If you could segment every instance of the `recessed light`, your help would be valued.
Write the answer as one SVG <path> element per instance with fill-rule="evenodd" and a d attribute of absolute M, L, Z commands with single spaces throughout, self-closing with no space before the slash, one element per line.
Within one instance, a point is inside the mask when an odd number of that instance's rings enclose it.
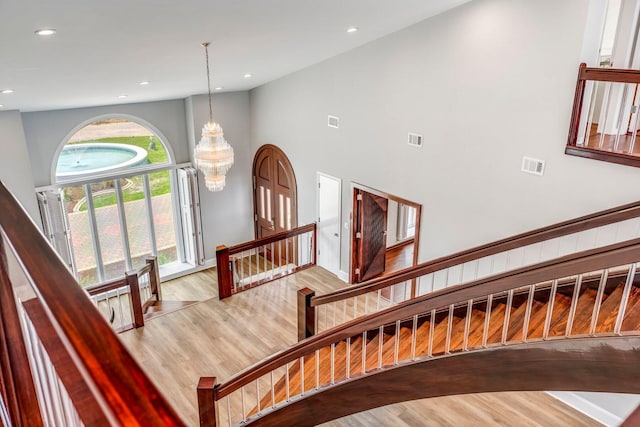
<path fill-rule="evenodd" d="M 223 87 L 219 86 L 217 87 L 215 87 L 214 90 L 219 91 L 223 89 Z"/>
<path fill-rule="evenodd" d="M 0 104 L 0 108 L 4 107 L 4 105 L 2 104 Z"/>
<path fill-rule="evenodd" d="M 350 27 L 345 31 L 348 33 L 354 33 L 358 31 L 360 29 L 357 27 Z"/>
<path fill-rule="evenodd" d="M 123 99 L 123 98 L 127 98 L 128 95 L 124 94 L 120 95 L 119 94 L 118 98 Z"/>
<path fill-rule="evenodd" d="M 247 79 L 252 77 L 252 74 L 248 73 L 246 73 L 245 75 L 244 73 L 244 78 Z"/>
<path fill-rule="evenodd" d="M 150 81 L 143 81 L 139 83 L 139 84 L 143 86 L 151 84 L 150 83 Z"/>
<path fill-rule="evenodd" d="M 6 89 L 1 91 L 0 92 L 0 93 L 5 94 L 9 94 L 15 92 L 11 89 Z"/>
<path fill-rule="evenodd" d="M 41 36 L 48 36 L 52 35 L 56 33 L 56 30 L 54 29 L 40 29 L 35 31 L 35 34 Z"/>

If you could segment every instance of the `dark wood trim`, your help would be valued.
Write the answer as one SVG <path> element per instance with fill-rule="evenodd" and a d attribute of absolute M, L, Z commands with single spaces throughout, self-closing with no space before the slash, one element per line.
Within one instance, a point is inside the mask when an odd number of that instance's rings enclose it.
<path fill-rule="evenodd" d="M 80 418 L 86 426 L 111 426 L 110 422 L 103 412 L 92 391 L 88 386 L 67 350 L 64 344 L 60 339 L 46 313 L 42 304 L 39 299 L 35 298 L 22 303 L 51 362 L 56 368 L 56 373 L 66 390 Z"/>
<path fill-rule="evenodd" d="M 117 279 L 104 283 L 91 285 L 83 288 L 90 296 L 92 296 L 118 289 L 127 286 L 126 277 L 121 278 Z"/>
<path fill-rule="evenodd" d="M 407 246 L 414 243 L 415 242 L 415 238 L 409 238 L 411 239 L 406 239 L 398 242 L 386 248 L 386 252 L 391 251 L 402 248 L 402 247 Z"/>
<path fill-rule="evenodd" d="M 309 393 L 304 397 L 246 424 L 257 426 L 312 426 L 351 414 L 381 406 L 411 400 L 442 396 L 483 392 L 561 390 L 640 393 L 640 382 L 628 379 L 637 377 L 637 367 L 640 362 L 640 337 L 609 337 L 559 340 L 493 347 L 478 351 L 458 353 L 450 356 L 416 362 L 402 365 L 345 381 L 319 393 Z"/>
<path fill-rule="evenodd" d="M 585 63 L 581 63 L 579 68 L 571 118 L 565 154 L 596 160 L 604 161 L 612 163 L 635 167 L 640 167 L 640 157 L 627 154 L 601 150 L 576 145 L 581 118 L 584 98 L 584 94 L 587 81 L 597 81 L 627 83 L 640 84 L 640 70 L 587 67 Z"/>
<path fill-rule="evenodd" d="M 412 266 L 418 265 L 419 255 L 419 242 L 422 218 L 422 205 L 395 195 L 354 182 L 352 182 L 352 209 L 351 216 L 350 263 L 349 271 L 350 275 L 349 279 L 350 283 L 356 283 L 356 278 L 355 271 L 357 263 L 356 258 L 356 247 L 357 243 L 356 234 L 356 223 L 353 215 L 356 211 L 357 195 L 357 190 L 361 190 L 375 195 L 380 196 L 392 201 L 412 207 L 416 209 L 416 227 L 413 241 L 414 245 L 413 259 Z M 412 285 L 412 295 L 415 295 L 415 281 Z"/>
<path fill-rule="evenodd" d="M 579 75 L 578 79 L 582 80 L 601 81 L 640 84 L 640 70 L 592 67 L 588 67 L 584 64 L 580 64 Z"/>
<path fill-rule="evenodd" d="M 581 63 L 579 67 L 578 77 L 577 80 L 571 119 L 568 140 L 568 145 L 574 145 L 576 144 L 583 101 L 586 82 L 581 77 L 586 67 L 586 63 Z"/>
<path fill-rule="evenodd" d="M 229 297 L 236 292 L 246 290 L 267 283 L 308 268 L 316 264 L 316 251 L 317 229 L 316 222 L 293 229 L 293 230 L 282 232 L 266 237 L 246 242 L 228 247 L 222 244 L 216 248 L 216 256 L 219 297 L 220 300 Z M 267 278 L 262 279 L 234 290 L 233 281 L 233 268 L 230 261 L 230 256 L 249 250 L 272 244 L 283 240 L 301 235 L 307 233 L 312 233 L 313 249 L 313 259 L 311 263 L 293 268 L 289 271 L 281 272 Z"/>
<path fill-rule="evenodd" d="M 57 328 L 64 336 L 80 370 L 87 373 L 87 379 L 100 394 L 100 400 L 109 408 L 114 421 L 124 425 L 162 425 L 173 426 L 184 425 L 182 420 L 129 353 L 68 270 L 62 263 L 47 241 L 5 186 L 0 183 L 0 205 L 4 209 L 0 219 L 0 228 L 10 242 L 23 267 L 28 273 L 30 282 Z M 8 284 L 8 278 L 2 280 L 0 289 L 6 289 Z M 20 388 L 30 381 L 20 381 Z M 0 300 L 13 302 L 2 295 Z"/>
<path fill-rule="evenodd" d="M 412 280 L 429 273 L 523 246 L 537 243 L 570 234 L 629 219 L 640 217 L 640 201 L 630 203 L 565 221 L 509 237 L 446 256 L 422 263 L 414 267 L 402 270 L 382 279 L 376 279 L 347 287 L 337 291 L 322 295 L 315 296 L 312 300 L 312 305 L 316 306 L 333 302 L 387 287 L 405 280 Z"/>
<path fill-rule="evenodd" d="M 232 271 L 230 267 L 230 252 L 228 247 L 224 245 L 221 245 L 216 247 L 216 267 L 218 282 L 218 289 L 219 299 L 221 300 L 231 296 L 233 292 L 233 282 Z"/>
<path fill-rule="evenodd" d="M 266 359 L 220 386 L 218 397 L 221 398 L 277 368 L 306 355 L 332 344 L 394 322 L 399 319 L 408 319 L 448 305 L 470 300 L 528 285 L 639 261 L 640 257 L 640 238 L 629 241 L 594 249 L 529 266 L 524 267 L 455 287 L 447 288 L 407 301 L 385 310 L 347 322 L 340 326 L 320 333 L 311 338 L 294 345 L 287 350 Z M 410 270 L 401 281 L 412 279 Z"/>
<path fill-rule="evenodd" d="M 142 307 L 141 294 L 140 296 L 139 277 L 137 271 L 127 272 L 126 277 L 127 285 L 129 289 L 131 308 L 132 313 L 133 325 L 136 328 L 144 326 L 144 317 Z"/>
<path fill-rule="evenodd" d="M 217 420 L 215 404 L 215 400 L 217 382 L 216 377 L 200 377 L 197 387 L 197 396 L 199 416 L 199 423 L 200 427 L 216 427 Z"/>
<path fill-rule="evenodd" d="M 636 167 L 640 167 L 640 157 L 627 154 L 613 152 L 595 149 L 596 148 L 581 147 L 573 145 L 567 145 L 565 149 L 565 154 L 596 160 L 606 161 L 606 162 L 629 166 Z"/>
<path fill-rule="evenodd" d="M 264 144 L 256 150 L 252 164 L 252 177 L 254 218 L 258 218 L 258 212 L 256 192 L 257 191 L 256 182 L 256 163 L 260 154 L 263 150 L 270 149 L 272 150 L 285 159 L 291 172 L 294 183 L 294 189 L 293 196 L 292 204 L 293 202 L 292 211 L 295 215 L 292 219 L 292 223 L 297 226 L 298 222 L 297 195 L 297 180 L 294 169 L 291 162 L 284 152 L 278 146 L 271 144 Z M 257 223 L 254 219 L 254 237 L 258 240 L 258 230 Z"/>
<path fill-rule="evenodd" d="M 19 313 L 16 304 L 16 300 L 9 274 L 4 233 L 0 233 L 0 374 L 0 384 L 3 388 L 3 396 L 6 401 L 6 408 L 12 425 L 19 427 L 26 427 L 31 426 L 38 427 L 43 425 L 31 369 L 23 336 Z M 0 206 L 3 206 L 3 213 L 0 217 L 0 222 L 12 206 L 0 202 Z M 0 192 L 4 189 L 4 185 L 0 185 Z"/>
<path fill-rule="evenodd" d="M 316 334 L 315 318 L 316 319 L 315 307 L 312 307 L 310 303 L 311 299 L 316 293 L 307 287 L 298 290 L 297 297 L 298 329 L 298 340 L 300 341 Z"/>
<path fill-rule="evenodd" d="M 316 223 L 314 222 L 288 231 L 282 232 L 266 237 L 234 245 L 229 247 L 230 255 L 233 255 L 248 250 L 271 244 L 284 239 L 293 237 L 310 232 L 316 233 Z"/>

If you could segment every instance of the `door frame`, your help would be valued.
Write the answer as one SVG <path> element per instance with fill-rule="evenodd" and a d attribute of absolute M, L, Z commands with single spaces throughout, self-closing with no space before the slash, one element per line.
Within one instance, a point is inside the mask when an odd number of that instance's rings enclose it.
<path fill-rule="evenodd" d="M 357 264 L 356 243 L 355 214 L 357 210 L 357 203 L 356 190 L 361 190 L 396 202 L 416 208 L 416 226 L 414 240 L 414 249 L 412 267 L 418 264 L 419 241 L 421 222 L 421 213 L 422 205 L 389 193 L 366 186 L 355 182 L 351 182 L 352 206 L 352 210 L 350 214 L 350 240 L 349 245 L 350 254 L 349 277 L 349 283 L 355 283 L 356 277 L 355 271 Z M 415 291 L 415 284 L 412 288 L 412 296 Z"/>
<path fill-rule="evenodd" d="M 339 223 L 338 230 L 338 250 L 337 254 L 338 260 L 337 266 L 337 271 L 332 273 L 340 277 L 341 265 L 341 259 L 342 219 L 342 179 L 319 171 L 317 171 L 316 176 L 317 187 L 316 188 L 317 193 L 316 200 L 316 215 L 318 226 L 320 225 L 320 176 L 337 182 L 338 186 L 338 219 Z M 318 252 L 320 247 L 319 240 L 316 245 Z M 316 253 L 316 260 L 320 259 L 318 253 Z"/>

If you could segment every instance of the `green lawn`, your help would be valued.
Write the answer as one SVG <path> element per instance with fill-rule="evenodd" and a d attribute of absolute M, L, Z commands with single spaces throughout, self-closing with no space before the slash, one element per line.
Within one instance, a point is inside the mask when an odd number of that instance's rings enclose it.
<path fill-rule="evenodd" d="M 154 138 L 156 150 L 149 150 L 150 140 L 148 136 L 135 136 L 133 137 L 125 137 L 105 138 L 96 140 L 75 142 L 70 144 L 79 144 L 91 142 L 99 142 L 134 145 L 142 148 L 146 150 L 148 154 L 147 159 L 149 164 L 157 164 L 168 163 L 167 153 L 162 145 L 155 136 Z M 169 171 L 163 171 L 161 172 L 154 172 L 149 174 L 152 196 L 156 196 L 170 193 L 171 189 L 170 176 Z M 133 185 L 123 191 L 123 200 L 126 202 L 144 199 L 144 193 L 142 177 L 132 177 Z M 115 192 L 109 192 L 105 194 L 94 196 L 94 208 L 113 205 L 117 203 Z M 86 201 L 80 208 L 81 211 L 87 211 Z"/>

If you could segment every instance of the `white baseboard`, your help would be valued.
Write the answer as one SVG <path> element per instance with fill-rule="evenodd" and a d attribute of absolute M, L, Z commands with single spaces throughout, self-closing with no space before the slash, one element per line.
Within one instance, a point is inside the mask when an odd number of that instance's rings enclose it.
<path fill-rule="evenodd" d="M 339 276 L 337 277 L 347 283 L 349 283 L 349 277 L 348 273 L 341 270 L 340 270 L 337 276 Z"/>
<path fill-rule="evenodd" d="M 620 425 L 624 419 L 610 412 L 572 392 L 546 392 L 550 395 L 571 407 L 605 425 L 613 427 Z"/>

